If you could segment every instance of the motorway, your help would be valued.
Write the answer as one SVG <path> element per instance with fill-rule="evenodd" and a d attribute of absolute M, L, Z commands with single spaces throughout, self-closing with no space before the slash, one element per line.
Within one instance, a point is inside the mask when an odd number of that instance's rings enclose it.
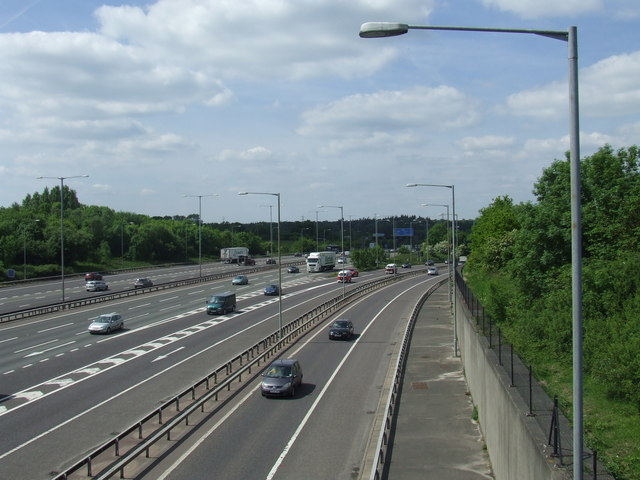
<path fill-rule="evenodd" d="M 97 292 L 86 292 L 84 275 L 65 276 L 65 301 L 70 301 L 134 289 L 133 284 L 135 279 L 141 277 L 150 278 L 157 285 L 198 277 L 200 270 L 199 265 L 187 265 L 183 266 L 175 266 L 128 272 L 117 273 L 103 276 L 110 290 Z M 11 286 L 0 288 L 0 314 L 62 302 L 62 283 L 59 279 L 42 281 L 35 280 L 24 283 L 17 283 Z M 207 263 L 202 265 L 202 276 L 212 275 L 230 270 L 239 273 L 252 267 L 233 266 L 220 263 Z M 294 261 L 293 256 L 289 261 Z"/>
<path fill-rule="evenodd" d="M 265 283 L 277 283 L 277 269 L 251 274 L 249 286 L 232 287 L 229 279 L 153 292 L 80 309 L 5 324 L 0 329 L 0 452 L 0 479 L 45 479 L 78 460 L 228 360 L 278 328 L 278 299 L 261 295 Z M 209 478 L 213 470 L 218 478 L 268 479 L 353 477 L 359 473 L 391 356 L 415 301 L 437 278 L 419 275 L 403 279 L 350 305 L 341 315 L 354 321 L 357 337 L 349 342 L 329 342 L 324 326 L 306 335 L 285 354 L 300 359 L 305 381 L 294 399 L 265 399 L 259 394 L 257 377 L 194 432 L 161 454 L 155 463 L 141 464 L 135 478 L 166 479 Z M 283 318 L 285 323 L 343 291 L 333 274 L 284 274 L 283 279 Z M 204 311 L 204 300 L 213 293 L 233 289 L 238 295 L 238 312 L 222 316 L 208 316 Z M 125 316 L 125 329 L 106 336 L 91 336 L 86 329 L 91 318 L 113 310 Z M 354 285 L 382 274 L 377 271 L 354 278 Z"/>

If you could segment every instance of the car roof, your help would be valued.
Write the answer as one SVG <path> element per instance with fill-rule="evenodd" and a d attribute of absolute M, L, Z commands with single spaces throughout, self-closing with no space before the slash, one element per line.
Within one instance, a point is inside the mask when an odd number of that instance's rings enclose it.
<path fill-rule="evenodd" d="M 270 364 L 273 365 L 291 365 L 295 363 L 298 363 L 297 359 L 277 359 Z"/>

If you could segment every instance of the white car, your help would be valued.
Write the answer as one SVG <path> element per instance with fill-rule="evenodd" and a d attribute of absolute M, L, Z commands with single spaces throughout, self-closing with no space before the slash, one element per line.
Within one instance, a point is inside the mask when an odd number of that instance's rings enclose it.
<path fill-rule="evenodd" d="M 427 269 L 427 274 L 430 275 L 438 275 L 439 273 L 437 267 L 433 266 L 429 266 Z"/>

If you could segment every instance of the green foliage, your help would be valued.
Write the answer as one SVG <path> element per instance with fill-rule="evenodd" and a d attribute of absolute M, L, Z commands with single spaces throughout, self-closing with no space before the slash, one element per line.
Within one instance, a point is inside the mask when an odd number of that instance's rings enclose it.
<path fill-rule="evenodd" d="M 350 259 L 354 266 L 360 271 L 377 269 L 379 264 L 388 262 L 388 257 L 385 251 L 379 246 L 367 249 L 361 249 L 355 250 L 350 253 Z"/>
<path fill-rule="evenodd" d="M 599 449 L 611 469 L 626 479 L 640 479 L 640 452 L 636 440 L 640 430 L 640 283 L 640 176 L 637 147 L 613 151 L 608 145 L 581 161 L 583 230 L 583 306 L 584 371 L 586 382 L 591 386 L 584 401 L 590 406 L 586 432 L 589 442 Z M 570 381 L 572 365 L 572 292 L 570 182 L 568 160 L 552 162 L 533 187 L 537 202 L 514 205 L 508 197 L 498 198 L 482 211 L 473 228 L 471 236 L 472 251 L 464 273 L 483 304 L 522 357 L 561 395 L 562 403 L 570 405 L 571 387 L 560 383 L 559 379 Z M 633 412 L 634 423 L 630 426 L 627 416 L 613 417 L 609 411 L 614 405 Z"/>

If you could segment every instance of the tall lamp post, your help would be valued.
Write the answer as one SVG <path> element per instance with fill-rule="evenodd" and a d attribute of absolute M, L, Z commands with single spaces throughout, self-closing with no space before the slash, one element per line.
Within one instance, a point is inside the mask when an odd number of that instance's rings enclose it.
<path fill-rule="evenodd" d="M 574 468 L 573 475 L 574 480 L 583 480 L 583 421 L 582 332 L 582 230 L 580 190 L 579 100 L 578 91 L 578 64 L 577 27 L 573 26 L 564 31 L 465 27 L 443 26 L 423 26 L 384 22 L 371 22 L 361 25 L 359 36 L 363 38 L 370 38 L 403 35 L 411 29 L 480 32 L 532 34 L 568 42 L 569 80 L 569 100 L 570 122 L 569 130 L 570 144 L 571 235 L 572 257 L 572 326 L 573 348 L 573 454 L 575 465 L 580 464 L 580 468 Z"/>
<path fill-rule="evenodd" d="M 199 262 L 199 277 L 202 277 L 202 229 L 201 206 L 203 197 L 210 197 L 219 196 L 217 194 L 194 195 L 186 194 L 182 196 L 184 197 L 198 198 L 199 209 L 198 218 L 198 242 L 199 248 L 198 246 L 199 256 L 198 254 Z"/>
<path fill-rule="evenodd" d="M 124 267 L 124 226 L 128 224 L 133 226 L 134 222 L 122 222 L 121 225 L 121 267 Z"/>
<path fill-rule="evenodd" d="M 63 194 L 64 184 L 64 180 L 68 179 L 79 178 L 88 178 L 90 175 L 77 175 L 75 176 L 62 177 L 48 176 L 40 176 L 36 178 L 41 179 L 53 179 L 60 180 L 60 227 L 61 249 L 61 277 L 62 299 L 63 303 L 65 299 L 65 289 L 64 266 L 64 199 Z"/>
<path fill-rule="evenodd" d="M 281 209 L 280 193 L 258 192 L 239 192 L 238 195 L 269 195 L 277 197 L 277 240 L 278 262 L 278 294 L 279 316 L 279 339 L 282 339 L 283 334 L 282 327 L 282 279 L 281 256 L 280 241 Z"/>
<path fill-rule="evenodd" d="M 430 207 L 428 206 L 440 206 L 446 208 L 447 222 L 447 239 L 449 270 L 450 283 L 449 296 L 450 302 L 452 301 L 454 294 L 453 287 L 453 272 L 451 266 L 453 261 L 451 254 L 451 244 L 454 243 L 450 239 L 451 233 L 450 220 L 451 218 L 449 214 L 449 205 L 443 204 L 428 204 L 424 203 L 420 206 Z M 454 345 L 456 341 L 454 337 Z M 427 241 L 428 243 L 428 236 Z"/>
<path fill-rule="evenodd" d="M 329 205 L 321 205 L 317 208 L 333 208 L 340 209 L 341 215 L 341 251 L 342 265 L 342 269 L 344 269 L 345 256 L 344 255 L 344 219 L 343 206 Z M 342 287 L 343 285 L 343 300 L 346 295 L 346 283 L 343 277 Z"/>
<path fill-rule="evenodd" d="M 270 211 L 270 222 L 269 226 L 270 238 L 269 251 L 269 255 L 272 255 L 273 243 L 273 228 L 272 226 L 273 222 L 273 218 L 272 213 L 273 205 L 269 204 L 270 205 L 259 205 L 262 207 L 269 207 Z"/>
<path fill-rule="evenodd" d="M 27 257 L 26 236 L 26 224 L 23 224 L 22 228 L 23 244 L 23 280 L 27 280 Z M 34 219 L 33 222 L 38 222 L 41 220 L 37 219 Z"/>
<path fill-rule="evenodd" d="M 450 277 L 450 289 L 452 290 L 453 302 L 454 330 L 454 355 L 458 357 L 458 343 L 457 320 L 457 296 L 455 293 L 455 281 L 457 261 L 456 260 L 456 230 L 455 195 L 455 189 L 454 185 L 433 184 L 413 183 L 411 184 L 406 184 L 406 187 L 442 187 L 451 189 L 452 195 L 452 233 L 451 237 L 452 248 L 451 253 L 453 261 L 449 263 Z M 451 268 L 454 271 L 451 273 Z"/>

